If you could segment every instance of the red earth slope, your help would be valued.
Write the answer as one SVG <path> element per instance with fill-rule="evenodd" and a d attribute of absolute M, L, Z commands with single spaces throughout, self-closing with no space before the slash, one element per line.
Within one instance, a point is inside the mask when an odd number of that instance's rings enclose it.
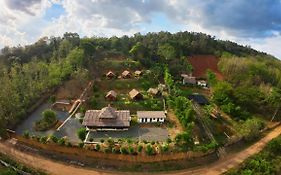
<path fill-rule="evenodd" d="M 206 73 L 208 69 L 214 72 L 219 80 L 222 80 L 223 78 L 223 76 L 221 72 L 219 71 L 218 66 L 219 59 L 216 57 L 212 55 L 193 55 L 195 56 L 188 57 L 188 62 L 192 65 L 193 69 L 193 76 L 200 78 L 206 78 Z"/>

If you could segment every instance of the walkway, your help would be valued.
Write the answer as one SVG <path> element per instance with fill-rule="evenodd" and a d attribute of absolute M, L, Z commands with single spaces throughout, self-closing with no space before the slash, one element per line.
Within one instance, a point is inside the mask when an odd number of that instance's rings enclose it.
<path fill-rule="evenodd" d="M 71 174 L 86 175 L 97 175 L 128 174 L 132 174 L 132 173 L 114 172 L 108 172 L 99 170 L 91 169 L 86 169 L 81 167 L 77 167 L 53 161 L 37 155 L 36 156 L 28 153 L 18 151 L 16 148 L 12 147 L 10 143 L 6 143 L 0 142 L 0 152 L 4 153 L 17 160 L 30 166 L 35 168 L 44 170 L 52 175 L 67 175 Z M 266 145 L 269 141 L 281 134 L 281 126 L 279 126 L 273 130 L 259 141 L 251 146 L 237 153 L 231 154 L 213 163 L 207 165 L 194 168 L 189 170 L 184 170 L 175 172 L 161 173 L 168 175 L 174 174 L 179 175 L 186 175 L 190 174 L 201 175 L 201 174 L 208 175 L 216 175 L 221 174 L 232 168 L 237 166 L 250 156 L 255 154 L 261 151 Z M 146 174 L 144 173 L 134 173 L 135 174 Z"/>

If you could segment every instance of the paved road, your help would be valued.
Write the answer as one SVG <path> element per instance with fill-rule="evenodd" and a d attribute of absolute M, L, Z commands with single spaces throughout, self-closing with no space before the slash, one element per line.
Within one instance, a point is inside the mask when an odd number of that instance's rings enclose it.
<path fill-rule="evenodd" d="M 10 144 L 0 142 L 0 152 L 5 153 L 21 162 L 29 165 L 35 168 L 44 170 L 52 175 L 67 175 L 71 174 L 84 175 L 101 175 L 124 174 L 133 174 L 131 173 L 121 173 L 109 172 L 91 169 L 87 169 L 79 167 L 72 166 L 61 163 L 55 162 L 45 158 L 37 155 L 33 155 L 23 152 L 21 152 L 14 148 L 10 146 Z M 201 174 L 208 175 L 216 175 L 221 174 L 232 168 L 237 166 L 250 156 L 259 152 L 264 148 L 269 141 L 281 134 L 281 126 L 274 129 L 268 134 L 258 142 L 244 150 L 240 152 L 234 154 L 228 155 L 222 159 L 211 164 L 205 166 L 201 166 L 193 169 L 185 170 L 175 172 L 161 173 L 164 174 L 169 175 L 173 174 L 178 175 L 186 175 L 190 174 L 201 175 Z M 137 174 L 145 174 L 143 173 L 134 173 Z"/>

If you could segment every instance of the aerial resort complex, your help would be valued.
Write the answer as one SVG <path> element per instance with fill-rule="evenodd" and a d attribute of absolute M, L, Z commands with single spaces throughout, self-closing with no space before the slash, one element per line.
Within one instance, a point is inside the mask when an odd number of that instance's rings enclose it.
<path fill-rule="evenodd" d="M 158 1 L 154 0 L 124 1 L 96 0 L 83 1 L 49 0 L 40 1 L 28 0 L 2 0 L 0 4 L 0 46 L 4 43 L 17 45 L 2 47 L 0 54 L 0 175 L 62 175 L 165 174 L 181 175 L 185 174 L 206 175 L 281 175 L 281 61 L 273 56 L 239 44 L 202 33 L 182 31 L 177 33 L 163 32 L 147 32 L 146 27 L 157 31 L 159 25 L 175 25 L 173 29 L 178 29 L 177 22 L 184 22 L 184 26 L 200 28 L 208 26 L 208 31 L 217 30 L 224 20 L 228 20 L 226 29 L 217 32 L 228 38 L 237 33 L 235 20 L 239 20 L 239 32 L 249 31 L 243 27 L 257 28 L 244 43 L 253 42 L 253 36 L 258 35 L 258 48 L 265 48 L 264 44 L 271 43 L 270 49 L 276 48 L 280 52 L 280 44 L 272 38 L 276 35 L 280 36 L 281 22 L 281 1 L 261 1 L 253 6 L 253 1 L 219 1 L 220 5 L 225 3 L 236 11 L 234 16 L 221 6 L 205 7 L 205 4 L 211 4 L 216 1 L 194 1 L 185 7 L 186 1 Z M 255 19 L 247 19 L 247 24 L 241 20 L 242 11 L 238 9 L 239 2 L 243 4 L 245 11 Z M 266 12 L 266 4 L 270 4 L 270 10 L 279 9 L 279 18 L 271 18 Z M 31 25 L 30 20 L 36 21 L 41 17 L 45 19 L 37 25 Z M 263 29 L 260 24 L 272 26 L 272 33 Z M 54 36 L 66 30 L 79 30 L 79 33 L 67 32 L 60 36 Z M 42 37 L 32 44 L 31 40 L 37 39 L 29 33 Z M 185 18 L 176 15 L 181 8 Z M 177 21 L 172 23 L 165 21 L 166 17 Z M 259 39 L 263 36 L 271 37 L 264 41 Z M 262 8 L 263 14 L 258 14 L 258 7 Z M 200 25 L 194 24 L 194 20 L 200 21 Z M 35 29 L 47 27 L 40 32 Z M 192 15 L 197 16 L 191 19 L 185 19 Z M 165 10 L 172 14 L 161 14 Z M 232 38 L 240 39 L 244 34 Z M 218 14 L 221 18 L 211 19 Z M 217 25 L 209 26 L 213 21 Z M 9 37 L 15 37 L 15 43 Z M 3 24 L 10 26 L 4 29 Z M 202 16 L 210 19 L 202 20 Z M 269 17 L 265 21 L 262 16 Z M 209 12 L 203 12 L 200 7 Z M 21 29 L 26 24 L 26 30 Z M 48 17 L 53 20 L 45 21 Z M 136 30 L 141 32 L 133 34 Z"/>

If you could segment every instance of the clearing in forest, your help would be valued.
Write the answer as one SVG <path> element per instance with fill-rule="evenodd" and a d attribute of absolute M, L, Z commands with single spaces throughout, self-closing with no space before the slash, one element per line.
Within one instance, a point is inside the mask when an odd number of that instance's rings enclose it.
<path fill-rule="evenodd" d="M 208 69 L 214 72 L 219 80 L 223 80 L 223 76 L 221 72 L 219 71 L 218 66 L 219 59 L 216 57 L 212 55 L 193 55 L 195 56 L 188 57 L 188 62 L 192 65 L 193 69 L 193 76 L 200 78 L 206 78 L 206 74 Z"/>

